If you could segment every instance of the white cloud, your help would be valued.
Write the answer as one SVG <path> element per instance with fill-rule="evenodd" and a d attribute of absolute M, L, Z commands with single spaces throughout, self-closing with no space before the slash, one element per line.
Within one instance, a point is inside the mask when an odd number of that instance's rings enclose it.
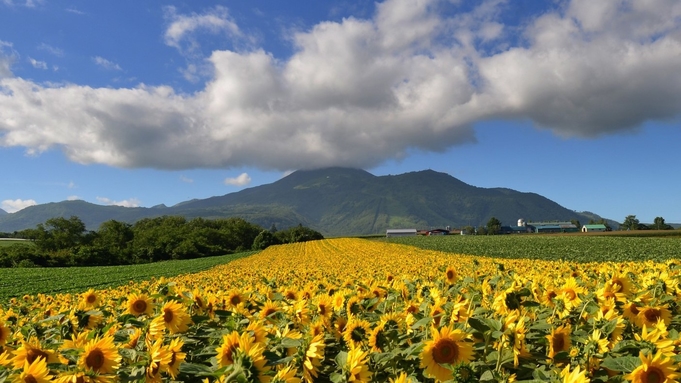
<path fill-rule="evenodd" d="M 282 170 L 331 166 L 371 167 L 390 159 L 404 158 L 412 148 L 433 151 L 476 140 L 471 125 L 488 119 L 526 119 L 559 135 L 590 137 L 633 129 L 647 121 L 670 119 L 681 115 L 681 3 L 674 0 L 624 1 L 609 9 L 596 2 L 575 0 L 555 11 L 547 11 L 510 28 L 500 19 L 505 2 L 497 0 L 483 2 L 469 13 L 460 12 L 449 18 L 439 12 L 437 0 L 390 0 L 380 4 L 372 19 L 346 18 L 338 22 L 323 22 L 291 36 L 296 51 L 287 58 L 277 58 L 260 48 L 242 52 L 215 50 L 207 60 L 213 74 L 203 89 L 193 94 L 177 94 L 171 87 L 97 88 L 72 84 L 47 86 L 17 77 L 0 79 L 0 145 L 25 147 L 34 154 L 52 147 L 61 148 L 73 162 L 105 164 L 127 168 L 144 167 L 168 169 L 257 167 Z M 166 33 L 167 43 L 185 45 L 197 30 L 230 30 L 217 19 L 230 21 L 226 10 L 218 7 L 224 18 L 203 18 L 211 13 L 181 16 L 169 7 L 170 25 Z"/>
<path fill-rule="evenodd" d="M 70 201 L 82 200 L 82 198 L 76 195 L 72 195 L 67 197 L 67 200 Z"/>
<path fill-rule="evenodd" d="M 34 68 L 46 70 L 48 68 L 46 62 L 42 61 L 39 61 L 29 57 L 28 60 Z"/>
<path fill-rule="evenodd" d="M 118 201 L 112 200 L 106 197 L 101 197 L 97 196 L 96 199 L 98 202 L 107 205 L 113 205 L 127 207 L 139 207 L 141 203 L 141 201 L 136 198 L 132 198 L 124 200 Z"/>
<path fill-rule="evenodd" d="M 170 21 L 164 35 L 166 44 L 185 51 L 190 51 L 194 49 L 198 46 L 198 41 L 194 39 L 193 34 L 198 31 L 203 31 L 215 34 L 223 32 L 228 36 L 240 36 L 241 32 L 238 26 L 230 16 L 226 7 L 218 6 L 209 10 L 202 14 L 193 13 L 190 15 L 184 15 L 178 14 L 176 8 L 172 6 L 169 6 L 164 8 L 166 20 Z"/>
<path fill-rule="evenodd" d="M 92 58 L 92 59 L 95 64 L 105 69 L 110 70 L 114 70 L 119 71 L 123 69 L 118 65 L 118 64 L 99 56 L 96 56 Z"/>
<path fill-rule="evenodd" d="M 72 7 L 70 8 L 65 9 L 65 11 L 71 13 L 79 15 L 85 15 L 85 12 L 79 10 L 75 8 Z"/>
<path fill-rule="evenodd" d="M 194 180 L 188 177 L 184 176 L 180 176 L 180 180 L 183 182 L 188 183 L 193 183 L 194 181 Z"/>
<path fill-rule="evenodd" d="M 251 183 L 251 178 L 247 173 L 243 173 L 239 175 L 239 176 L 231 178 L 227 178 L 223 181 L 225 185 L 240 186 L 245 186 Z"/>
<path fill-rule="evenodd" d="M 54 47 L 45 43 L 41 43 L 37 48 L 37 49 L 49 52 L 50 53 L 55 56 L 59 57 L 63 57 L 64 56 L 64 52 L 61 48 Z"/>
<path fill-rule="evenodd" d="M 13 75 L 11 71 L 11 67 L 18 57 L 18 53 L 13 49 L 13 43 L 0 40 L 0 79 L 4 77 L 10 77 Z"/>
<path fill-rule="evenodd" d="M 32 199 L 25 200 L 19 199 L 14 200 L 3 200 L 0 204 L 0 208 L 9 213 L 13 213 L 23 209 L 27 207 L 37 205 L 36 201 Z"/>
<path fill-rule="evenodd" d="M 3 4 L 10 6 L 24 6 L 30 8 L 35 8 L 38 4 L 42 4 L 44 0 L 29 0 L 19 1 L 7 0 L 3 0 Z"/>

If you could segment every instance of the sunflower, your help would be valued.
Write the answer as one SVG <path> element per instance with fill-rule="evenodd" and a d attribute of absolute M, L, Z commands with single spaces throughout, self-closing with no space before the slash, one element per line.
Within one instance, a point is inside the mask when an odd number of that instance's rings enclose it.
<path fill-rule="evenodd" d="M 15 369 L 20 369 L 24 367 L 26 361 L 30 366 L 37 359 L 45 359 L 47 364 L 54 363 L 59 363 L 59 359 L 57 355 L 54 351 L 42 348 L 40 342 L 36 339 L 33 338 L 28 341 L 21 340 L 22 345 L 18 349 L 14 351 L 14 356 L 11 361 Z"/>
<path fill-rule="evenodd" d="M 127 306 L 126 314 L 131 314 L 137 317 L 145 314 L 149 316 L 153 315 L 154 305 L 152 300 L 145 294 L 136 294 L 134 293 L 129 295 L 126 306 Z"/>
<path fill-rule="evenodd" d="M 456 281 L 458 276 L 456 270 L 453 266 L 448 266 L 445 272 L 445 280 L 449 285 L 453 285 Z"/>
<path fill-rule="evenodd" d="M 260 343 L 264 345 L 268 342 L 267 335 L 267 331 L 261 322 L 257 321 L 251 321 L 248 325 L 246 329 L 247 333 L 249 331 L 253 338 L 255 343 Z"/>
<path fill-rule="evenodd" d="M 461 362 L 470 362 L 473 358 L 473 348 L 471 343 L 465 341 L 466 335 L 463 331 L 456 329 L 453 330 L 448 327 L 444 327 L 439 332 L 436 328 L 431 328 L 432 340 L 427 341 L 420 355 L 420 367 L 425 368 L 424 375 L 443 381 L 450 380 L 453 376 L 451 371 L 440 364 L 447 364 L 452 365 Z"/>
<path fill-rule="evenodd" d="M 655 326 L 657 322 L 661 320 L 667 327 L 671 322 L 671 318 L 672 316 L 670 310 L 665 306 L 661 306 L 657 307 L 653 306 L 646 306 L 639 309 L 637 316 L 642 328 L 644 326 L 650 327 Z"/>
<path fill-rule="evenodd" d="M 576 278 L 571 277 L 566 280 L 564 285 L 560 290 L 560 296 L 563 300 L 567 309 L 572 309 L 578 306 L 582 301 L 579 295 L 585 293 L 585 289 L 577 283 Z"/>
<path fill-rule="evenodd" d="M 323 335 L 320 334 L 312 338 L 305 351 L 303 362 L 303 378 L 306 383 L 312 383 L 318 377 L 318 373 L 321 366 L 321 362 L 324 358 L 325 344 Z"/>
<path fill-rule="evenodd" d="M 360 348 L 353 348 L 348 352 L 346 364 L 348 372 L 348 382 L 355 382 L 366 383 L 370 382 L 373 374 L 369 369 L 368 364 L 368 352 L 364 351 Z"/>
<path fill-rule="evenodd" d="M 282 368 L 275 374 L 271 382 L 272 383 L 301 383 L 301 379 L 296 377 L 297 370 L 294 367 L 289 365 Z"/>
<path fill-rule="evenodd" d="M 47 367 L 46 359 L 42 358 L 38 358 L 29 364 L 28 360 L 25 360 L 22 372 L 18 375 L 11 381 L 14 383 L 46 383 L 52 381 L 53 377 L 49 375 L 49 370 Z"/>
<path fill-rule="evenodd" d="M 133 329 L 135 330 L 128 330 L 129 335 L 128 340 L 129 341 L 122 346 L 124 348 L 132 349 L 136 348 L 136 347 L 139 342 L 142 333 L 141 329 L 137 328 Z"/>
<path fill-rule="evenodd" d="M 234 363 L 236 350 L 241 347 L 242 349 L 244 344 L 249 344 L 253 342 L 253 340 L 248 332 L 244 332 L 243 334 L 239 334 L 236 330 L 231 333 L 223 336 L 223 342 L 221 346 L 215 349 L 217 352 L 217 358 L 218 362 L 221 367 L 231 365 Z"/>
<path fill-rule="evenodd" d="M 249 370 L 251 378 L 256 377 L 260 383 L 269 383 L 272 378 L 268 374 L 271 368 L 272 367 L 267 366 L 267 361 L 263 355 L 264 350 L 264 346 L 263 344 L 247 342 L 241 342 L 237 349 L 237 356 L 248 360 L 250 363 L 244 363 L 243 359 L 241 365 L 249 366 L 248 370 Z"/>
<path fill-rule="evenodd" d="M 146 373 L 145 380 L 148 382 L 161 382 L 161 372 L 167 369 L 172 360 L 172 355 L 170 350 L 163 346 L 163 338 L 157 338 L 152 345 L 149 339 L 146 340 L 146 345 L 149 357 L 149 363 L 146 368 Z"/>
<path fill-rule="evenodd" d="M 370 325 L 368 321 L 361 319 L 353 319 L 355 318 L 349 320 L 347 324 L 343 333 L 343 338 L 348 347 L 357 347 L 364 343 L 368 340 L 369 335 L 371 331 Z"/>
<path fill-rule="evenodd" d="M 274 302 L 268 299 L 262 307 L 258 315 L 260 319 L 264 320 L 273 321 L 274 317 L 281 309 L 279 302 Z"/>
<path fill-rule="evenodd" d="M 389 378 L 389 383 L 409 383 L 410 381 L 406 372 L 401 372 L 400 374 L 393 379 L 394 378 Z"/>
<path fill-rule="evenodd" d="M 175 301 L 170 301 L 165 303 L 161 311 L 162 315 L 154 319 L 154 321 L 163 324 L 172 334 L 177 333 L 181 333 L 187 331 L 188 327 L 191 323 L 191 317 L 186 312 L 184 307 L 179 303 Z"/>
<path fill-rule="evenodd" d="M 371 348 L 372 352 L 376 352 L 378 353 L 386 351 L 386 348 L 389 344 L 389 340 L 386 333 L 385 324 L 380 324 L 370 331 L 369 340 L 369 345 Z"/>
<path fill-rule="evenodd" d="M 333 305 L 332 298 L 327 295 L 320 295 L 316 300 L 316 313 L 323 318 L 328 319 L 333 312 Z"/>
<path fill-rule="evenodd" d="M 182 363 L 186 357 L 186 353 L 180 351 L 185 343 L 179 338 L 174 338 L 166 348 L 171 356 L 169 363 L 167 365 L 167 371 L 174 380 L 179 373 L 179 368 Z"/>
<path fill-rule="evenodd" d="M 81 307 L 87 309 L 91 309 L 96 307 L 100 304 L 101 300 L 100 295 L 96 293 L 94 289 L 90 289 L 81 295 Z"/>
<path fill-rule="evenodd" d="M 244 296 L 240 291 L 236 290 L 233 290 L 228 293 L 227 297 L 226 304 L 228 308 L 235 308 L 241 305 L 243 306 L 246 300 Z"/>
<path fill-rule="evenodd" d="M 8 367 L 12 364 L 10 356 L 12 356 L 11 355 L 10 351 L 5 349 L 5 350 L 0 349 L 0 366 L 3 366 Z"/>
<path fill-rule="evenodd" d="M 570 366 L 568 365 L 561 371 L 560 375 L 563 379 L 563 383 L 589 383 L 590 379 L 586 377 L 586 370 L 580 371 L 580 366 L 576 366 L 574 370 L 570 372 Z"/>
<path fill-rule="evenodd" d="M 571 327 L 568 325 L 564 325 L 552 330 L 550 335 L 545 336 L 549 340 L 548 357 L 553 359 L 557 353 L 564 351 L 569 351 L 571 344 L 571 340 L 570 336 L 571 332 Z"/>
<path fill-rule="evenodd" d="M 85 370 L 91 370 L 98 373 L 107 374 L 113 374 L 120 364 L 121 358 L 112 337 L 104 337 L 100 339 L 96 337 L 88 342 L 84 347 L 84 351 L 78 363 L 81 368 Z"/>
<path fill-rule="evenodd" d="M 90 332 L 85 331 L 78 334 L 72 334 L 70 340 L 64 340 L 62 345 L 59 349 L 79 349 L 83 347 L 87 344 Z"/>
<path fill-rule="evenodd" d="M 11 330 L 6 326 L 2 320 L 0 320 L 0 346 L 2 346 L 6 344 L 8 339 L 9 339 L 11 332 Z"/>
<path fill-rule="evenodd" d="M 629 374 L 625 376 L 625 379 L 629 380 L 633 383 L 664 382 L 665 383 L 676 383 L 679 375 L 676 371 L 675 363 L 672 359 L 665 356 L 661 352 L 656 353 L 654 357 L 650 355 L 646 355 L 642 352 L 640 352 L 639 357 L 641 361 L 641 365 L 636 368 Z"/>
<path fill-rule="evenodd" d="M 639 327 L 641 327 L 642 324 L 638 315 L 640 313 L 639 304 L 633 301 L 625 304 L 623 308 L 623 314 L 624 318 L 628 319 L 630 323 L 631 323 Z"/>

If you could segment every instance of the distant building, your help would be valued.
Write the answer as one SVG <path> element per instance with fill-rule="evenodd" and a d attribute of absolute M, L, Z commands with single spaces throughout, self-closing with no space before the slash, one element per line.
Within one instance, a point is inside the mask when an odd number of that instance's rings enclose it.
<path fill-rule="evenodd" d="M 588 225 L 583 225 L 581 231 L 584 232 L 603 232 L 607 230 L 606 226 L 603 224 L 586 224 Z"/>
<path fill-rule="evenodd" d="M 431 236 L 432 235 L 449 235 L 450 233 L 450 231 L 445 229 L 434 229 L 432 230 L 428 230 L 425 235 Z"/>
<path fill-rule="evenodd" d="M 499 233 L 500 234 L 514 234 L 529 233 L 533 232 L 531 228 L 524 225 L 520 225 L 518 226 L 501 226 Z"/>
<path fill-rule="evenodd" d="M 533 232 L 538 233 L 559 233 L 578 232 L 581 230 L 577 226 L 570 222 L 565 222 L 557 221 L 555 222 L 533 222 L 527 223 L 527 227 L 531 227 Z"/>
<path fill-rule="evenodd" d="M 411 236 L 416 236 L 417 234 L 417 230 L 415 229 L 389 229 L 387 230 L 386 231 L 386 237 L 392 237 Z"/>

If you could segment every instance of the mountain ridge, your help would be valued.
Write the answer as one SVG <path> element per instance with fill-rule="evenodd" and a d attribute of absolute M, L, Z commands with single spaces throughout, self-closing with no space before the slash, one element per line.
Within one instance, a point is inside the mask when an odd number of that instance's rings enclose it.
<path fill-rule="evenodd" d="M 414 228 L 482 226 L 494 215 L 505 225 L 514 225 L 519 217 L 528 221 L 577 219 L 584 224 L 596 214 L 584 215 L 568 209 L 536 193 L 521 192 L 506 188 L 481 188 L 466 183 L 448 174 L 429 169 L 394 175 L 377 176 L 360 169 L 334 167 L 311 170 L 298 170 L 272 183 L 248 188 L 224 195 L 184 201 L 169 207 L 162 204 L 149 208 L 132 208 L 96 205 L 83 201 L 65 201 L 32 206 L 11 214 L 0 215 L 0 231 L 9 232 L 34 227 L 52 217 L 77 215 L 89 229 L 97 229 L 102 222 L 113 219 L 124 222 L 133 223 L 140 219 L 166 215 L 181 215 L 189 219 L 199 217 L 210 219 L 238 216 L 268 229 L 274 223 L 279 229 L 302 224 L 329 236 L 372 234 L 384 233 L 387 228 Z"/>

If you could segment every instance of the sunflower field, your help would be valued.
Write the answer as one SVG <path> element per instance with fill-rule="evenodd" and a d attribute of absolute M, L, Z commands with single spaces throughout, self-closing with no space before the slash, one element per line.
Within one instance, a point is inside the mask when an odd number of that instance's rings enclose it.
<path fill-rule="evenodd" d="M 675 382 L 679 379 L 681 264 L 676 261 L 574 263 L 563 261 L 485 258 L 420 249 L 409 246 L 356 239 L 333 239 L 269 247 L 266 251 L 197 273 L 132 283 L 118 288 L 52 295 L 28 295 L 2 303 L 0 310 L 0 382 L 234 382 L 521 382 Z"/>

